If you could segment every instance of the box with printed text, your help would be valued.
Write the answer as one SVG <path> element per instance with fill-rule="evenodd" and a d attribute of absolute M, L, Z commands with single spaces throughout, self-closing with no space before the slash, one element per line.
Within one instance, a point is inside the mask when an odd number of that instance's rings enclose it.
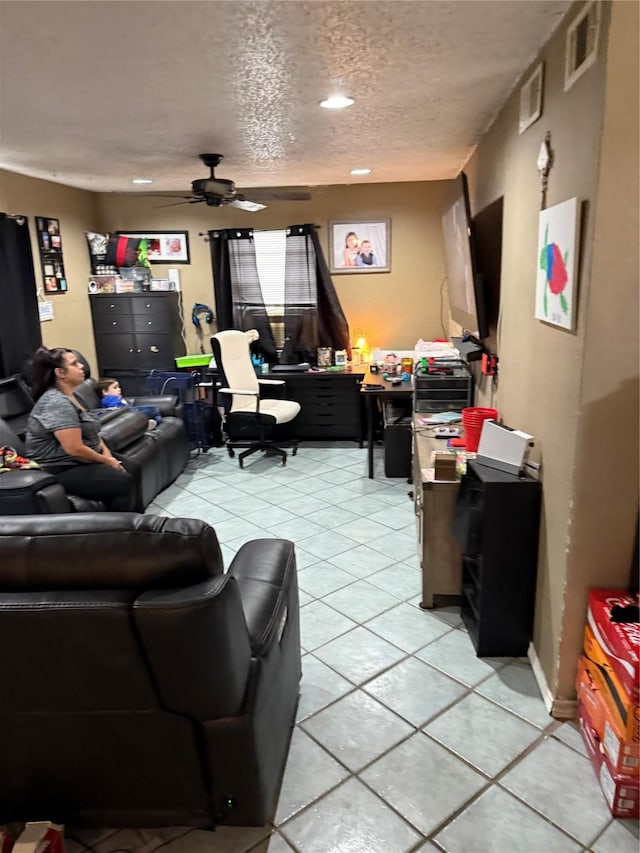
<path fill-rule="evenodd" d="M 582 655 L 579 661 L 576 685 L 578 699 L 589 713 L 591 722 L 596 732 L 602 748 L 606 753 L 614 770 L 622 774 L 629 775 L 638 774 L 640 765 L 640 744 L 625 741 L 622 730 L 617 722 L 613 718 L 603 695 L 600 685 L 596 680 L 592 671 L 593 665 Z"/>
<path fill-rule="evenodd" d="M 609 657 L 601 648 L 588 624 L 584 633 L 584 656 L 588 660 L 593 678 L 601 691 L 610 713 L 620 729 L 625 742 L 640 743 L 640 706 L 632 701 L 624 685 L 613 668 Z"/>
<path fill-rule="evenodd" d="M 600 742 L 589 714 L 585 707 L 578 701 L 578 717 L 586 750 L 595 772 L 608 805 L 614 817 L 633 819 L 640 817 L 640 780 L 636 777 L 624 776 L 615 772 L 601 748 Z"/>
<path fill-rule="evenodd" d="M 587 622 L 597 642 L 608 657 L 611 667 L 623 685 L 631 701 L 637 705 L 640 701 L 640 624 L 637 613 L 640 596 L 630 594 L 623 590 L 591 589 L 589 592 Z"/>

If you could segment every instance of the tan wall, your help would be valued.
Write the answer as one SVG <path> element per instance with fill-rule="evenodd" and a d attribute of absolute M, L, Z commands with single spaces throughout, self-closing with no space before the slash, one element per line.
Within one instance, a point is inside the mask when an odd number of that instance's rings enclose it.
<path fill-rule="evenodd" d="M 35 216 L 59 219 L 61 233 L 64 265 L 68 283 L 68 291 L 64 294 L 46 295 L 54 304 L 55 319 L 41 323 L 43 340 L 46 346 L 66 346 L 79 349 L 92 365 L 96 365 L 94 341 L 89 311 L 87 288 L 90 265 L 84 232 L 95 227 L 95 196 L 88 192 L 0 170 L 0 210 L 12 214 L 28 215 L 37 288 L 44 288 L 35 225 Z"/>
<path fill-rule="evenodd" d="M 575 4 L 541 54 L 545 64 L 543 116 L 522 135 L 517 134 L 519 90 L 518 86 L 467 165 L 474 213 L 504 194 L 504 221 L 501 293 L 500 374 L 497 405 L 506 422 L 535 435 L 544 480 L 534 646 L 552 695 L 561 700 L 575 695 L 573 684 L 587 585 L 620 583 L 626 554 L 628 572 L 637 500 L 629 502 L 629 488 L 599 493 L 599 480 L 591 476 L 592 469 L 606 468 L 611 434 L 600 419 L 587 427 L 584 421 L 587 398 L 620 400 L 621 385 L 628 396 L 629 384 L 612 365 L 623 358 L 634 365 L 625 372 L 637 375 L 637 326 L 626 315 L 629 300 L 637 305 L 637 276 L 634 283 L 627 270 L 637 266 L 637 227 L 632 239 L 634 216 L 624 225 L 613 250 L 600 234 L 594 244 L 596 229 L 613 214 L 611 204 L 615 196 L 628 199 L 622 206 L 637 209 L 637 182 L 632 180 L 633 169 L 622 171 L 601 212 L 599 195 L 607 181 L 599 174 L 605 83 L 629 95 L 630 86 L 637 88 L 637 61 L 617 61 L 616 79 L 607 81 L 605 60 L 610 6 L 604 3 L 599 60 L 565 93 L 563 87 L 565 31 L 582 4 Z M 534 319 L 540 186 L 536 166 L 538 151 L 546 132 L 550 131 L 555 160 L 549 180 L 548 207 L 575 196 L 584 203 L 576 331 L 569 332 Z M 603 147 L 603 176 L 637 155 L 637 96 L 634 102 L 636 134 L 612 134 L 614 141 Z M 610 505 L 606 515 L 616 515 L 624 501 L 623 523 L 600 526 L 594 511 L 585 525 L 581 511 L 604 501 Z M 601 554 L 615 553 L 619 568 L 614 570 L 603 560 L 590 574 L 573 567 L 584 553 Z M 606 371 L 590 366 L 604 346 L 611 348 Z M 616 15 L 632 17 L 634 4 L 614 3 Z M 602 276 L 616 278 L 615 299 L 602 286 Z M 631 336 L 622 340 L 616 330 L 619 323 Z M 612 48 L 615 57 L 620 36 L 616 31 Z M 629 39 L 637 38 L 637 27 L 630 26 Z M 563 679 L 558 682 L 561 652 Z M 606 341 L 598 335 L 606 330 Z M 584 492 L 592 496 L 584 503 Z M 524 80 L 537 62 L 523 76 Z"/>
<path fill-rule="evenodd" d="M 639 6 L 635 3 L 617 2 L 613 7 L 609 38 L 605 105 L 588 308 L 586 318 L 587 335 L 584 348 L 580 427 L 578 433 L 572 526 L 568 559 L 566 611 L 559 658 L 558 695 L 567 696 L 573 689 L 575 653 L 581 647 L 586 588 L 597 586 L 626 587 L 630 581 L 633 536 L 638 510 L 638 386 L 639 374 L 638 351 L 639 321 L 638 275 L 639 267 L 638 236 L 640 232 L 639 179 L 639 82 L 638 54 Z"/>
<path fill-rule="evenodd" d="M 441 336 L 440 286 L 445 273 L 440 224 L 440 198 L 445 182 L 421 182 L 404 184 L 377 184 L 312 188 L 310 202 L 272 202 L 264 211 L 250 213 L 229 207 L 215 208 L 196 203 L 164 208 L 171 200 L 102 193 L 98 198 L 101 226 L 106 230 L 188 230 L 190 239 L 191 264 L 180 266 L 189 350 L 198 352 L 197 339 L 190 320 L 190 308 L 196 301 L 214 306 L 211 265 L 208 245 L 197 234 L 216 228 L 249 227 L 260 229 L 280 229 L 292 224 L 310 222 L 320 225 L 320 240 L 328 259 L 328 227 L 330 219 L 368 221 L 391 218 L 391 273 L 334 275 L 333 280 L 352 332 L 362 328 L 370 347 L 412 348 L 417 339 Z M 163 277 L 168 267 L 154 264 L 154 276 Z"/>
<path fill-rule="evenodd" d="M 320 240 L 328 258 L 329 219 L 368 221 L 383 218 L 391 220 L 391 273 L 335 275 L 333 279 L 352 331 L 362 329 L 371 347 L 412 348 L 419 336 L 426 339 L 442 335 L 441 285 L 445 273 L 440 224 L 440 200 L 444 182 L 323 187 L 311 189 L 312 200 L 300 203 L 273 202 L 265 211 L 253 214 L 231 208 L 215 209 L 202 204 L 164 207 L 171 200 L 123 194 L 95 194 L 8 172 L 0 172 L 0 211 L 60 219 L 65 268 L 69 288 L 67 294 L 53 295 L 55 319 L 42 324 L 44 344 L 78 348 L 97 370 L 87 287 L 90 269 L 85 230 L 184 230 L 189 231 L 191 263 L 179 266 L 185 314 L 185 328 L 189 352 L 199 352 L 199 342 L 190 318 L 192 305 L 199 302 L 215 307 L 209 246 L 198 234 L 212 229 L 239 226 L 264 229 L 283 228 L 293 223 L 312 222 L 320 226 Z M 43 286 L 34 220 L 30 224 L 37 286 Z M 154 276 L 166 277 L 168 266 L 153 265 Z M 211 348 L 205 339 L 206 352 Z"/>

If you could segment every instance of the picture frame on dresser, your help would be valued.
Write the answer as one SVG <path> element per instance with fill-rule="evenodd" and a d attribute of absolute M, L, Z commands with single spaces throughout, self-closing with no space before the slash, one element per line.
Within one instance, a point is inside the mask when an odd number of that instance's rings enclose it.
<path fill-rule="evenodd" d="M 157 232 L 135 231 L 118 231 L 117 235 L 147 240 L 148 249 L 147 260 L 153 264 L 190 264 L 189 235 L 188 231 L 167 231 Z"/>

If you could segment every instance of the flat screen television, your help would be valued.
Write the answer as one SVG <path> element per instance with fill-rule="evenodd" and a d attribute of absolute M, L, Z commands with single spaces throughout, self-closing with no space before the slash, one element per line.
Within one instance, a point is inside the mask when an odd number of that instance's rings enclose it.
<path fill-rule="evenodd" d="M 466 175 L 462 173 L 452 182 L 445 196 L 442 209 L 442 224 L 449 302 L 451 316 L 472 339 L 481 340 L 488 337 L 490 333 L 488 316 L 486 308 L 483 277 L 477 267 Z"/>

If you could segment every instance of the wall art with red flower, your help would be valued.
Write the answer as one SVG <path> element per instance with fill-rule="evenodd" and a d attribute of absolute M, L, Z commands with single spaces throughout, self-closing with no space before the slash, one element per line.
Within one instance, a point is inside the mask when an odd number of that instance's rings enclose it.
<path fill-rule="evenodd" d="M 573 331 L 575 320 L 575 305 L 577 294 L 578 255 L 579 245 L 579 203 L 576 197 L 539 212 L 538 253 L 535 317 L 543 321 Z"/>

